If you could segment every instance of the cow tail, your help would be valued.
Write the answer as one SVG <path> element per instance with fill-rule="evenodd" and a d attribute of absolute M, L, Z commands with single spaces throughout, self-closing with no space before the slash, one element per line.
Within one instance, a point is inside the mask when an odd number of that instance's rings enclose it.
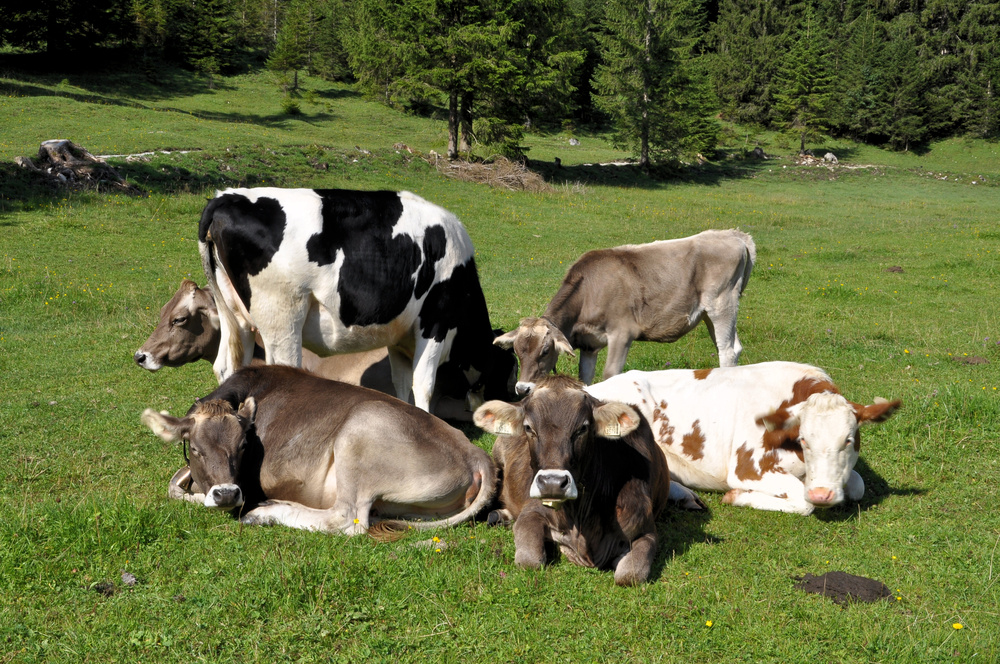
<path fill-rule="evenodd" d="M 228 283 L 229 279 L 225 264 L 217 261 L 216 245 L 212 237 L 212 223 L 218 199 L 213 199 L 205 208 L 199 226 L 199 249 L 203 270 L 214 298 L 220 317 L 224 318 L 228 332 L 228 339 L 223 340 L 227 348 L 220 348 L 220 352 L 229 352 L 230 365 L 234 370 L 242 365 L 246 350 L 244 346 L 242 336 L 239 332 L 241 325 L 229 303 L 225 298 L 218 282 L 216 269 L 221 270 Z M 238 305 L 245 312 L 245 306 L 237 295 Z M 231 282 L 227 284 L 233 293 Z"/>
<path fill-rule="evenodd" d="M 481 478 L 481 484 L 480 489 L 474 501 L 464 510 L 448 518 L 431 521 L 385 520 L 376 523 L 369 527 L 368 534 L 375 539 L 381 541 L 393 541 L 401 538 L 410 530 L 427 530 L 453 526 L 471 519 L 491 505 L 495 497 L 497 489 L 497 471 L 489 456 L 483 454 L 475 471 Z"/>
<path fill-rule="evenodd" d="M 740 289 L 741 296 L 747 285 L 756 260 L 756 247 L 753 238 L 748 234 L 740 232 L 741 238 L 745 244 L 746 260 L 744 263 Z"/>

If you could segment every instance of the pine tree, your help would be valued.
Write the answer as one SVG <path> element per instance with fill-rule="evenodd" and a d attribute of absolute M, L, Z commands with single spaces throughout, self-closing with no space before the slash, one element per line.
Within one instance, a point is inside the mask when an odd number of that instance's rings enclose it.
<path fill-rule="evenodd" d="M 797 135 L 800 145 L 800 153 L 805 151 L 805 141 L 818 139 L 820 135 L 828 130 L 830 122 L 829 113 L 832 97 L 832 78 L 829 72 L 826 53 L 829 42 L 826 34 L 821 30 L 813 5 L 807 2 L 803 4 L 802 21 L 792 35 L 791 47 L 780 68 L 775 99 L 775 114 L 786 130 Z"/>
<path fill-rule="evenodd" d="M 593 81 L 596 105 L 610 116 L 615 126 L 615 143 L 634 152 L 642 169 L 648 169 L 653 161 L 676 159 L 686 151 L 713 148 L 717 134 L 705 120 L 712 107 L 705 107 L 707 87 L 699 87 L 691 75 L 690 48 L 681 38 L 685 29 L 696 29 L 697 4 L 686 0 L 644 0 L 640 3 L 628 0 L 609 0 L 604 25 L 605 32 L 597 37 L 602 48 L 602 62 L 597 68 Z"/>

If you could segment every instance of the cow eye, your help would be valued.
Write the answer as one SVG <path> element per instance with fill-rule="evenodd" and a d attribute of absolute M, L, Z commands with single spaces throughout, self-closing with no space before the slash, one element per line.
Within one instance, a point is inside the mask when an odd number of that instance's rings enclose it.
<path fill-rule="evenodd" d="M 579 426 L 576 430 L 573 435 L 574 438 L 578 438 L 585 435 L 588 430 L 588 424 L 584 423 Z"/>
<path fill-rule="evenodd" d="M 199 450 L 193 446 L 191 446 L 190 449 L 190 454 L 195 457 L 200 457 L 202 456 Z"/>
<path fill-rule="evenodd" d="M 845 441 L 845 447 L 848 447 L 853 446 L 855 441 L 853 437 L 848 437 Z"/>
<path fill-rule="evenodd" d="M 526 434 L 530 436 L 534 436 L 534 432 L 533 429 L 530 424 L 524 423 L 523 428 Z"/>
<path fill-rule="evenodd" d="M 180 316 L 175 318 L 174 318 L 171 323 L 173 326 L 182 325 L 187 321 L 187 316 Z"/>
<path fill-rule="evenodd" d="M 550 348 L 548 347 L 544 347 L 540 353 L 540 357 L 544 357 L 545 356 L 550 352 Z"/>
<path fill-rule="evenodd" d="M 799 439 L 799 443 L 800 443 L 803 449 L 808 449 L 809 446 L 807 441 L 804 437 L 800 437 Z"/>

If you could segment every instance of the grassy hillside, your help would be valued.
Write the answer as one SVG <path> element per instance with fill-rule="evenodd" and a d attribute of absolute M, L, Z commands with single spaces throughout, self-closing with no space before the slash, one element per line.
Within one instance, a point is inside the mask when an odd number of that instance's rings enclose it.
<path fill-rule="evenodd" d="M 896 154 L 844 143 L 830 144 L 842 167 L 799 166 L 772 137 L 762 137 L 770 161 L 724 160 L 666 179 L 649 178 L 627 167 L 585 165 L 623 158 L 599 136 L 529 135 L 533 165 L 554 184 L 551 193 L 511 192 L 446 178 L 419 156 L 444 149 L 443 122 L 400 114 L 364 100 L 350 88 L 306 79 L 301 117 L 281 115 L 281 96 L 266 74 L 227 79 L 214 91 L 183 73 L 155 88 L 124 77 L 28 77 L 5 71 L 0 81 L 0 446 L 8 461 L 0 467 L 0 661 L 344 661 L 348 660 L 879 662 L 996 661 L 1000 656 L 997 510 L 1000 448 L 1000 334 L 995 284 L 1000 280 L 1000 168 L 995 145 L 954 140 L 919 154 Z M 759 258 L 740 308 L 741 363 L 781 359 L 814 363 L 827 369 L 852 401 L 901 397 L 905 406 L 895 418 L 865 432 L 859 468 L 869 489 L 863 501 L 805 518 L 729 507 L 707 493 L 708 514 L 665 512 L 659 526 L 661 549 L 652 583 L 638 589 L 616 589 L 610 574 L 559 563 L 537 573 L 516 569 L 511 532 L 478 525 L 437 532 L 433 547 L 419 534 L 392 545 L 274 528 L 243 528 L 227 516 L 165 499 L 166 481 L 184 460 L 138 422 L 144 407 L 182 412 L 215 385 L 208 363 L 148 375 L 131 358 L 156 323 L 158 310 L 186 275 L 202 282 L 194 232 L 205 198 L 218 186 L 259 183 L 299 186 L 409 189 L 458 213 L 470 230 L 494 324 L 510 329 L 522 316 L 540 314 L 569 264 L 587 249 L 688 235 L 707 228 L 741 227 L 755 237 Z M 149 196 L 51 192 L 10 163 L 48 138 L 70 138 L 98 155 L 193 149 L 113 164 Z M 793 589 L 793 577 L 839 570 L 883 580 L 895 594 L 889 601 L 845 606 Z M 634 344 L 626 368 L 712 367 L 718 360 L 703 328 L 672 345 Z M 489 450 L 493 438 L 467 426 L 469 439 Z M 139 578 L 133 587 L 122 583 L 123 569 Z M 746 143 L 733 135 L 733 154 Z"/>

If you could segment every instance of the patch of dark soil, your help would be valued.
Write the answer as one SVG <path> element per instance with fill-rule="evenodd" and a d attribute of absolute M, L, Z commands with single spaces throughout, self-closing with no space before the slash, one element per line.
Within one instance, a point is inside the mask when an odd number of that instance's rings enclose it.
<path fill-rule="evenodd" d="M 799 583 L 795 584 L 795 588 L 808 592 L 820 594 L 828 597 L 838 604 L 845 605 L 851 600 L 867 602 L 873 602 L 892 596 L 889 589 L 883 582 L 860 576 L 852 575 L 842 571 L 832 571 L 819 576 L 807 573 L 802 577 L 794 577 Z"/>
<path fill-rule="evenodd" d="M 978 356 L 964 356 L 960 357 L 956 357 L 953 359 L 957 362 L 968 365 L 976 365 L 989 364 L 990 362 L 985 358 Z"/>
<path fill-rule="evenodd" d="M 115 583 L 108 581 L 103 582 L 100 582 L 93 585 L 93 590 L 104 597 L 110 597 L 114 595 L 116 591 Z"/>
<path fill-rule="evenodd" d="M 904 269 L 900 266 L 891 266 L 887 268 L 886 267 L 885 272 L 902 273 L 904 272 Z"/>

